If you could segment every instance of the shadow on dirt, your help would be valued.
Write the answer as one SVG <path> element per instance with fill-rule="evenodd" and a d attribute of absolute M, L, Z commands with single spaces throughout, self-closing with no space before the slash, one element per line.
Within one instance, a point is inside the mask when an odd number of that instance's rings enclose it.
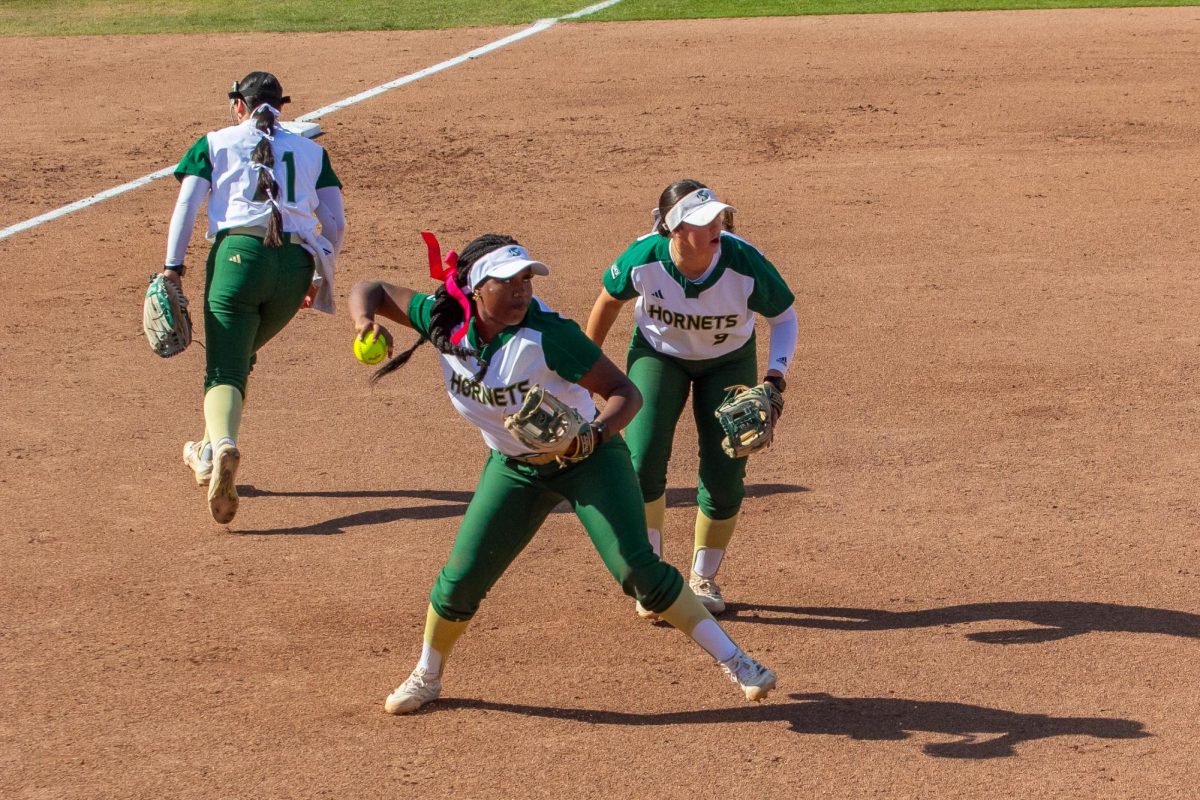
<path fill-rule="evenodd" d="M 1017 744 L 1058 736 L 1088 736 L 1105 739 L 1133 739 L 1151 736 L 1139 722 L 1116 718 L 1055 717 L 1042 714 L 1028 714 L 960 703 L 906 700 L 891 698 L 841 698 L 822 693 L 788 695 L 792 702 L 751 705 L 728 709 L 650 714 L 508 704 L 468 699 L 446 699 L 429 708 L 475 709 L 603 725 L 662 725 L 785 722 L 795 733 L 839 736 L 866 741 L 902 741 L 917 732 L 957 737 L 954 741 L 927 743 L 921 747 L 926 755 L 945 758 L 982 759 L 1014 756 Z"/>
<path fill-rule="evenodd" d="M 258 530 L 240 529 L 234 532 L 245 535 L 329 535 L 340 534 L 351 528 L 383 524 L 402 519 L 432 520 L 460 517 L 474 493 L 467 491 L 412 489 L 286 491 L 275 491 L 251 485 L 238 485 L 237 490 L 240 498 L 410 498 L 418 500 L 439 501 L 448 505 L 433 505 L 380 509 L 354 513 L 305 526 Z M 747 484 L 746 491 L 748 498 L 809 491 L 806 487 L 788 484 Z M 667 500 L 669 506 L 694 505 L 696 489 L 668 489 Z M 551 513 L 572 513 L 565 502 L 559 504 Z"/>
<path fill-rule="evenodd" d="M 878 631 L 996 621 L 1013 621 L 1029 623 L 1038 627 L 1021 629 L 968 633 L 967 638 L 977 642 L 1003 645 L 1044 643 L 1098 631 L 1160 634 L 1200 639 L 1200 615 L 1171 610 L 1113 604 L 1064 601 L 1020 601 L 969 604 L 932 609 L 895 612 L 873 609 L 825 607 L 795 607 L 730 603 L 722 620 L 848 631 Z"/>

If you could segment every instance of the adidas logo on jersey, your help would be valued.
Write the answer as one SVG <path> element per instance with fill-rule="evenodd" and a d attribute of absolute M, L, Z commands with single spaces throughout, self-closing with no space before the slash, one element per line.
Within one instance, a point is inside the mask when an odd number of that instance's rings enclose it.
<path fill-rule="evenodd" d="M 241 257 L 239 253 L 236 253 L 229 257 L 228 262 L 232 263 L 241 264 L 242 262 Z"/>
<path fill-rule="evenodd" d="M 661 299 L 665 299 L 663 294 L 661 290 L 657 290 L 652 293 L 652 296 Z"/>

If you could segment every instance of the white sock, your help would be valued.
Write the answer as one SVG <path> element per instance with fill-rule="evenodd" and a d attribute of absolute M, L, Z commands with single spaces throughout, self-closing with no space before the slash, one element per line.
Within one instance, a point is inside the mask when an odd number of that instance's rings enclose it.
<path fill-rule="evenodd" d="M 691 638 L 713 657 L 717 662 L 727 662 L 738 654 L 739 648 L 728 635 L 714 619 L 710 618 L 701 621 L 690 634 Z"/>
<path fill-rule="evenodd" d="M 423 643 L 421 656 L 417 666 L 418 669 L 423 667 L 430 677 L 439 677 L 442 667 L 443 657 L 441 653 L 432 647 L 427 643 Z"/>
<path fill-rule="evenodd" d="M 661 559 L 662 557 L 662 532 L 652 528 L 647 530 L 649 540 L 656 555 Z"/>
<path fill-rule="evenodd" d="M 725 553 L 725 549 L 709 548 L 700 548 L 694 555 L 692 570 L 694 574 L 706 579 L 714 578 L 720 567 Z"/>

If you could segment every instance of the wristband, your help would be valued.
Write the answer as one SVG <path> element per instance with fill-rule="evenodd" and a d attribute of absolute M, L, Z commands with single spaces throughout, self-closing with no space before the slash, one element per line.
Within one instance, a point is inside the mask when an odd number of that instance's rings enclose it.
<path fill-rule="evenodd" d="M 163 270 L 168 270 L 176 272 L 181 279 L 184 275 L 187 267 L 183 264 L 179 264 L 177 265 L 165 265 Z"/>
<path fill-rule="evenodd" d="M 593 422 L 591 426 L 595 439 L 595 447 L 598 447 L 603 444 L 608 434 L 608 427 L 606 422 Z"/>
<path fill-rule="evenodd" d="M 785 391 L 787 384 L 786 380 L 782 376 L 768 375 L 763 379 L 764 384 L 768 382 L 774 385 L 781 394 Z"/>

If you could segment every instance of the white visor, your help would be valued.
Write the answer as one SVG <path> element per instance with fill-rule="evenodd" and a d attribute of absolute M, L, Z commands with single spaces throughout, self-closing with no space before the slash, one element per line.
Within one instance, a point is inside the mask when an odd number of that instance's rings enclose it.
<path fill-rule="evenodd" d="M 666 228 L 673 233 L 683 222 L 694 225 L 707 225 L 726 209 L 737 211 L 733 207 L 719 201 L 710 189 L 703 188 L 696 190 L 685 196 L 671 208 L 666 217 Z"/>
<path fill-rule="evenodd" d="M 549 268 L 544 264 L 531 258 L 527 250 L 521 245 L 506 245 L 488 253 L 475 261 L 469 272 L 470 289 L 475 289 L 488 278 L 503 280 L 509 279 L 527 268 L 531 268 L 533 274 L 544 276 L 549 274 Z"/>

